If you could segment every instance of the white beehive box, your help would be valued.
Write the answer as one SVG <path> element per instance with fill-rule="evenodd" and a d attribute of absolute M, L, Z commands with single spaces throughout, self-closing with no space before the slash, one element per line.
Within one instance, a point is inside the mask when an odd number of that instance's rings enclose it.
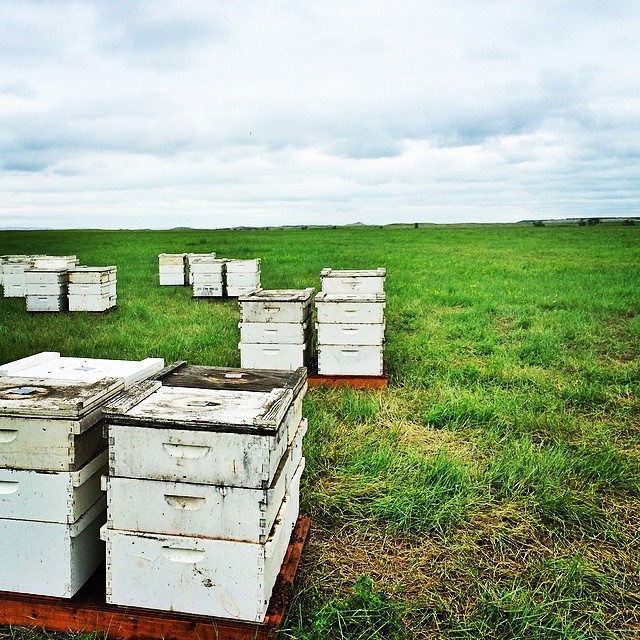
<path fill-rule="evenodd" d="M 192 285 L 193 283 L 194 274 L 193 269 L 196 264 L 203 262 L 212 261 L 216 256 L 215 251 L 210 253 L 188 253 L 187 256 L 188 280 L 188 284 Z"/>
<path fill-rule="evenodd" d="M 305 344 L 287 344 L 251 343 L 239 343 L 241 366 L 256 369 L 272 369 L 293 370 L 307 365 L 310 360 L 312 347 L 311 341 L 309 338 Z"/>
<path fill-rule="evenodd" d="M 225 272 L 227 260 L 225 259 L 217 259 L 213 256 L 211 257 L 193 257 L 190 266 L 190 270 L 193 275 L 204 276 L 221 275 Z"/>
<path fill-rule="evenodd" d="M 138 532 L 151 532 L 262 543 L 266 541 L 286 492 L 290 494 L 293 500 L 298 501 L 299 480 L 304 467 L 302 455 L 302 440 L 307 427 L 304 420 L 293 442 L 288 449 L 270 486 L 263 489 L 216 485 L 137 479 L 122 477 L 104 477 L 103 487 L 108 497 L 108 528 Z"/>
<path fill-rule="evenodd" d="M 0 519 L 0 567 L 0 591 L 27 593 L 66 598 L 72 597 L 104 561 L 104 545 L 100 538 L 100 530 L 106 519 L 106 498 L 102 497 L 78 521 L 70 524 L 8 519 Z"/>
<path fill-rule="evenodd" d="M 165 267 L 159 269 L 159 284 L 162 286 L 181 286 L 185 285 L 186 276 L 184 268 L 176 267 Z"/>
<path fill-rule="evenodd" d="M 92 383 L 40 378 L 0 377 L 0 468 L 29 469 L 55 471 L 78 471 L 99 452 L 104 448 L 105 444 L 100 423 L 102 404 L 124 389 L 122 380 L 108 378 Z"/>
<path fill-rule="evenodd" d="M 370 324 L 358 323 L 343 324 L 331 323 L 320 323 L 316 324 L 318 344 L 331 345 L 376 345 L 381 346 L 384 342 L 384 333 L 385 325 L 378 323 Z"/>
<path fill-rule="evenodd" d="M 104 312 L 117 306 L 117 295 L 106 296 L 96 295 L 82 295 L 68 294 L 68 310 L 72 312 L 81 312 L 85 311 L 92 312 Z"/>
<path fill-rule="evenodd" d="M 239 297 L 260 289 L 261 280 L 260 279 L 260 272 L 252 273 L 237 273 L 235 274 L 227 272 L 226 277 L 226 285 L 227 295 L 230 297 Z"/>
<path fill-rule="evenodd" d="M 0 366 L 0 376 L 25 377 L 51 379 L 92 383 L 107 378 L 121 378 L 126 389 L 162 370 L 164 363 L 163 358 L 147 358 L 141 361 L 72 357 L 61 357 L 59 352 L 41 352 L 41 353 L 8 363 Z"/>
<path fill-rule="evenodd" d="M 25 271 L 32 266 L 32 262 L 30 258 L 26 257 L 24 259 L 8 260 L 3 266 L 3 279 L 4 297 L 24 297 L 25 293 Z"/>
<path fill-rule="evenodd" d="M 164 267 L 168 266 L 173 267 L 181 267 L 184 269 L 186 262 L 186 253 L 158 253 L 158 259 L 159 267 Z"/>
<path fill-rule="evenodd" d="M 117 295 L 117 283 L 114 279 L 114 281 L 93 284 L 85 283 L 68 283 L 68 295 L 103 297 L 109 298 Z"/>
<path fill-rule="evenodd" d="M 117 281 L 117 267 L 112 265 L 107 266 L 76 266 L 68 270 L 68 281 L 70 285 L 83 285 L 87 284 L 92 285 L 98 285 Z"/>
<path fill-rule="evenodd" d="M 65 269 L 49 269 L 27 268 L 24 273 L 27 292 L 56 294 L 62 292 L 62 287 L 67 285 L 68 279 L 68 271 Z M 52 290 L 37 289 L 43 286 L 53 286 Z"/>
<path fill-rule="evenodd" d="M 309 322 L 301 323 L 258 323 L 240 322 L 238 326 L 240 330 L 241 343 L 285 344 L 304 344 L 311 338 L 311 328 Z"/>
<path fill-rule="evenodd" d="M 270 392 L 257 392 L 163 386 L 158 381 L 144 381 L 135 391 L 124 394 L 104 407 L 110 450 L 110 475 L 138 478 L 263 488 L 270 485 L 278 466 L 302 419 L 302 397 L 294 399 L 291 389 L 274 389 Z"/>
<path fill-rule="evenodd" d="M 105 448 L 76 472 L 44 472 L 40 470 L 8 469 L 0 468 L 0 519 L 27 520 L 67 524 L 73 524 L 94 504 L 102 498 L 101 477 L 108 469 L 108 452 Z"/>
<path fill-rule="evenodd" d="M 67 296 L 65 295 L 25 295 L 26 305 L 27 312 L 57 312 L 66 311 L 68 307 Z"/>
<path fill-rule="evenodd" d="M 262 289 L 239 297 L 239 302 L 242 322 L 253 323 L 286 323 L 303 324 L 308 321 L 311 310 L 312 298 L 314 291 L 313 287 L 302 290 L 266 290 Z"/>
<path fill-rule="evenodd" d="M 298 514 L 298 508 L 293 500 L 285 498 L 271 534 L 264 544 L 228 540 L 128 532 L 103 527 L 102 535 L 106 543 L 107 603 L 197 614 L 242 620 L 263 621 L 274 584 L 281 567 Z"/>
<path fill-rule="evenodd" d="M 255 259 L 226 259 L 226 270 L 227 274 L 240 274 L 259 273 L 261 261 L 260 257 Z"/>
<path fill-rule="evenodd" d="M 162 253 L 158 255 L 159 275 L 159 279 L 160 285 L 176 285 L 180 286 L 185 285 L 187 280 L 186 273 L 186 253 L 172 254 Z"/>
<path fill-rule="evenodd" d="M 386 301 L 385 294 L 333 294 L 323 291 L 316 294 L 315 303 L 318 323 L 363 324 L 384 324 L 384 312 Z"/>
<path fill-rule="evenodd" d="M 44 255 L 40 256 L 34 256 L 32 262 L 34 269 L 57 270 L 62 269 L 67 270 L 77 265 L 79 261 L 75 255 L 59 256 L 51 256 Z"/>
<path fill-rule="evenodd" d="M 323 375 L 352 375 L 379 376 L 383 374 L 383 347 L 368 345 L 330 345 L 318 344 L 318 372 Z"/>
<path fill-rule="evenodd" d="M 337 270 L 326 268 L 321 271 L 321 290 L 330 293 L 343 293 L 370 294 L 383 293 L 386 275 L 386 268 L 379 268 L 371 270 Z"/>

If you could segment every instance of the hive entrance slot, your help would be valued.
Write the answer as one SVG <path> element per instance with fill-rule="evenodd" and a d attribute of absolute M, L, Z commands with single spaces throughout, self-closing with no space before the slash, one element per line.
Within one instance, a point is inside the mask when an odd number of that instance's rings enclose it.
<path fill-rule="evenodd" d="M 197 407 L 212 407 L 219 406 L 222 404 L 214 401 L 200 400 L 194 400 L 187 403 L 188 406 Z"/>

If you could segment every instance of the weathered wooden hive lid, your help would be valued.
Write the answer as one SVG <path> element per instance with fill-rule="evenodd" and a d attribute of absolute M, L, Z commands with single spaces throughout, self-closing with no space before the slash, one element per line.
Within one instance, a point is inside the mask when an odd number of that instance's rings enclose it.
<path fill-rule="evenodd" d="M 28 377 L 92 383 L 105 378 L 114 378 L 123 380 L 125 389 L 163 369 L 164 362 L 163 358 L 149 358 L 139 361 L 117 360 L 71 357 L 61 357 L 59 352 L 43 352 L 0 366 L 0 376 Z"/>
<path fill-rule="evenodd" d="M 366 270 L 337 270 L 330 268 L 323 268 L 320 274 L 322 278 L 328 278 L 332 277 L 341 278 L 351 278 L 355 277 L 359 278 L 368 277 L 386 277 L 386 268 L 380 266 L 379 268 Z"/>
<path fill-rule="evenodd" d="M 268 392 L 275 388 L 291 389 L 295 398 L 307 382 L 307 370 L 305 366 L 292 371 L 283 370 L 227 368 L 210 366 L 190 365 L 183 361 L 179 361 L 171 364 L 153 376 L 154 380 L 160 380 L 164 386 L 201 388 L 206 389 L 221 389 L 258 392 Z"/>
<path fill-rule="evenodd" d="M 310 300 L 315 290 L 313 287 L 302 289 L 275 289 L 271 290 L 261 289 L 243 295 L 238 297 L 238 302 L 299 302 L 303 303 Z"/>
<path fill-rule="evenodd" d="M 269 392 L 263 392 L 164 386 L 159 381 L 147 380 L 138 385 L 135 389 L 120 395 L 104 407 L 103 414 L 109 423 L 153 427 L 239 433 L 270 434 L 277 432 L 292 403 L 293 395 L 291 389 L 273 389 Z"/>
<path fill-rule="evenodd" d="M 104 378 L 95 382 L 85 382 L 42 378 L 16 377 L 5 376 L 0 378 L 0 415 L 26 417 L 79 418 L 92 412 L 125 388 L 122 379 Z"/>
<path fill-rule="evenodd" d="M 317 294 L 315 298 L 315 303 L 386 303 L 386 293 L 368 293 L 364 294 L 360 293 L 331 293 L 323 291 Z"/>
<path fill-rule="evenodd" d="M 68 273 L 112 273 L 117 271 L 117 266 L 113 265 L 101 266 L 95 266 L 79 265 L 68 269 Z"/>

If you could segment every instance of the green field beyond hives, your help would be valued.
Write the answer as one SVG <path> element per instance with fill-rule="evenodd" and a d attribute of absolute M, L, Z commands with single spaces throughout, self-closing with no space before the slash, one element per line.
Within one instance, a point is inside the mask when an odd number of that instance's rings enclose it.
<path fill-rule="evenodd" d="M 157 255 L 162 252 L 215 252 L 219 258 L 260 258 L 264 289 L 320 287 L 319 270 L 387 268 L 386 345 L 389 387 L 382 391 L 310 389 L 304 403 L 310 426 L 303 445 L 307 463 L 301 490 L 301 511 L 312 518 L 312 532 L 302 562 L 282 637 L 313 639 L 488 638 L 640 638 L 640 226 L 609 223 L 601 225 L 372 227 L 248 230 L 102 231 L 0 231 L 0 254 L 76 254 L 83 265 L 117 265 L 117 309 L 104 315 L 88 313 L 27 314 L 24 299 L 0 298 L 0 363 L 45 351 L 57 351 L 66 356 L 136 359 L 155 357 L 204 365 L 239 366 L 239 314 L 236 300 L 194 300 L 188 287 L 159 287 Z M 0 638 L 22 638 L 21 632 L 0 628 Z"/>

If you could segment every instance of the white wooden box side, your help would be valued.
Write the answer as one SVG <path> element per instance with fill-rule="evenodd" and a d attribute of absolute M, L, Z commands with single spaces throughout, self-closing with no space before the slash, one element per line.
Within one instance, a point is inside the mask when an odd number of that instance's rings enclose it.
<path fill-rule="evenodd" d="M 103 449 L 106 443 L 102 433 L 102 426 L 99 421 L 100 415 L 97 411 L 93 423 L 88 426 L 81 421 L 57 420 L 42 418 L 17 418 L 0 416 L 0 468 L 27 469 L 46 471 L 77 471 Z"/>
<path fill-rule="evenodd" d="M 376 346 L 318 345 L 318 373 L 322 375 L 364 375 L 379 376 L 383 374 L 383 347 Z"/>
<path fill-rule="evenodd" d="M 94 504 L 102 497 L 101 476 L 108 470 L 108 454 L 106 448 L 76 472 L 44 472 L 40 470 L 0 469 L 0 518 L 70 524 L 74 523 Z"/>
<path fill-rule="evenodd" d="M 241 343 L 284 344 L 296 344 L 303 345 L 309 340 L 311 332 L 311 326 L 309 322 L 301 323 L 258 323 L 240 322 L 239 324 Z"/>
<path fill-rule="evenodd" d="M 274 584 L 283 561 L 298 514 L 294 501 L 285 498 L 272 535 L 264 544 L 202 538 L 124 532 L 103 527 L 101 533 L 107 544 L 106 560 L 107 580 L 107 603 L 142 607 L 259 622 L 263 621 Z"/>
<path fill-rule="evenodd" d="M 26 593 L 65 598 L 71 598 L 104 562 L 105 549 L 100 537 L 100 529 L 106 521 L 106 499 L 103 498 L 77 522 L 71 525 L 64 524 L 6 519 L 0 519 L 0 567 L 0 591 Z"/>
<path fill-rule="evenodd" d="M 239 343 L 241 366 L 245 368 L 258 369 L 269 369 L 292 370 L 305 366 L 310 362 L 312 348 L 311 339 L 304 344 L 289 344 Z"/>
<path fill-rule="evenodd" d="M 376 345 L 381 346 L 384 342 L 384 333 L 385 325 L 381 323 L 351 323 L 347 324 L 329 323 L 316 323 L 317 335 L 317 343 L 325 345 Z"/>

